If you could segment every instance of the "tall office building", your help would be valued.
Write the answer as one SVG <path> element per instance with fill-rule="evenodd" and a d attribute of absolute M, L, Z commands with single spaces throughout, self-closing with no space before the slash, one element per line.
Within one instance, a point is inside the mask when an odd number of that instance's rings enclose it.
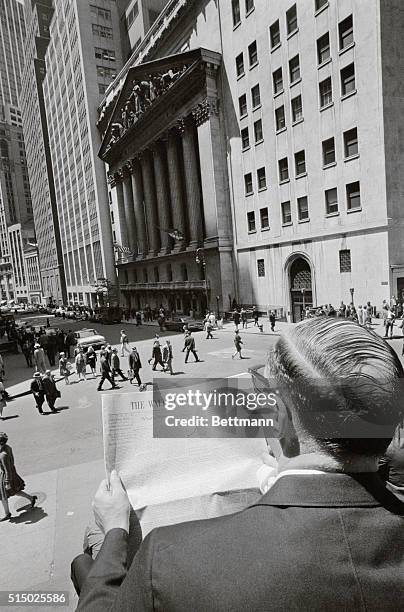
<path fill-rule="evenodd" d="M 66 303 L 67 297 L 61 244 L 48 133 L 42 85 L 45 75 L 45 54 L 49 41 L 49 23 L 53 13 L 52 0 L 32 0 L 25 3 L 25 21 L 27 29 L 25 60 L 20 98 L 32 198 L 32 202 L 39 255 L 39 263 L 44 296 L 47 303 Z"/>
<path fill-rule="evenodd" d="M 355 301 L 356 305 L 370 300 L 378 306 L 392 295 L 404 298 L 404 209 L 402 203 L 404 188 L 402 136 L 403 128 L 402 34 L 404 27 L 404 11 L 401 0 L 280 0 L 272 3 L 250 0 L 234 0 L 230 2 L 171 0 L 113 85 L 100 109 L 99 127 L 104 139 L 100 154 L 110 168 L 115 232 L 123 237 L 134 255 L 119 262 L 119 274 L 128 303 L 172 302 L 180 309 L 189 308 L 200 294 L 197 268 L 188 253 L 190 241 L 203 246 L 210 271 L 210 306 L 218 294 L 225 309 L 228 294 L 243 304 L 256 304 L 262 310 L 273 309 L 297 321 L 306 305 Z M 184 250 L 176 251 L 161 230 L 168 223 L 185 231 Z M 178 213 L 178 192 L 186 222 Z M 233 268 L 236 277 L 233 294 L 230 283 Z M 194 76 L 199 64 L 199 82 Z M 181 63 L 186 70 L 177 74 Z"/>
<path fill-rule="evenodd" d="M 156 20 L 160 13 L 167 3 L 167 0 L 118 0 L 118 6 L 120 13 L 122 45 L 124 60 L 128 59 L 139 45 Z"/>
<path fill-rule="evenodd" d="M 29 297 L 26 272 L 22 252 L 27 246 L 28 235 L 33 237 L 32 206 L 23 135 L 19 97 L 24 59 L 24 48 L 26 37 L 23 3 L 17 0 L 4 0 L 0 5 L 0 271 L 1 299 L 21 301 L 28 301 Z M 20 228 L 18 244 L 20 249 L 13 249 L 10 240 L 9 227 L 17 224 Z"/>
<path fill-rule="evenodd" d="M 54 180 L 56 203 L 67 289 L 67 302 L 72 303 L 96 304 L 97 282 L 104 277 L 115 283 L 116 275 L 105 168 L 97 155 L 100 141 L 96 126 L 97 108 L 108 86 L 122 64 L 120 42 L 118 9 L 115 0 L 53 0 L 54 11 L 49 24 L 49 39 L 45 54 L 45 72 L 42 84 L 49 140 L 49 148 Z"/>

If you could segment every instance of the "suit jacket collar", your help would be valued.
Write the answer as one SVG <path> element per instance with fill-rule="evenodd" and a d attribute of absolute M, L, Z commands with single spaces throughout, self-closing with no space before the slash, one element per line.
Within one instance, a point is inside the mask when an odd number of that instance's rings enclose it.
<path fill-rule="evenodd" d="M 312 507 L 374 507 L 383 506 L 397 513 L 404 515 L 404 503 L 400 502 L 395 496 L 386 489 L 385 484 L 376 473 L 357 473 L 353 474 L 337 473 L 317 474 L 286 475 L 276 481 L 269 491 L 254 505 Z"/>

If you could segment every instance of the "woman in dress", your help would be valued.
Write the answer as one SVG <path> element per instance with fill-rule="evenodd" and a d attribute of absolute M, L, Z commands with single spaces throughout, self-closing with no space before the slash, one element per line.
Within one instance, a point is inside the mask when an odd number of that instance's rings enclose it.
<path fill-rule="evenodd" d="M 65 383 L 67 386 L 69 383 L 69 364 L 64 352 L 60 352 L 59 355 L 60 357 L 59 362 L 60 376 L 64 377 Z"/>
<path fill-rule="evenodd" d="M 86 361 L 89 366 L 94 377 L 96 377 L 97 376 L 96 371 L 96 366 L 97 356 L 95 351 L 93 347 L 91 345 L 88 349 L 86 357 Z"/>
<path fill-rule="evenodd" d="M 3 420 L 3 411 L 7 404 L 6 399 L 6 391 L 1 378 L 0 376 L 0 419 Z"/>
<path fill-rule="evenodd" d="M 81 380 L 81 379 L 85 381 L 86 379 L 86 359 L 82 348 L 80 347 L 75 359 L 76 371 L 77 372 L 79 381 Z"/>
<path fill-rule="evenodd" d="M 8 499 L 15 495 L 28 499 L 33 509 L 37 500 L 37 496 L 32 496 L 24 492 L 25 484 L 23 480 L 18 474 L 15 467 L 13 453 L 11 447 L 7 445 L 8 437 L 6 433 L 0 433 L 0 497 L 4 510 L 5 516 L 0 521 L 1 522 L 11 519 L 11 513 L 9 507 Z"/>

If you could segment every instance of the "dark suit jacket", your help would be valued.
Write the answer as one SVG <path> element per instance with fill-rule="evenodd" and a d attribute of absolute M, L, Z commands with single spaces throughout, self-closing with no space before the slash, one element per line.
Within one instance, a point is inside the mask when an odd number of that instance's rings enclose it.
<path fill-rule="evenodd" d="M 144 540 L 128 572 L 125 567 L 127 533 L 119 529 L 110 531 L 82 590 L 78 610 L 88 612 L 161 610 L 165 612 L 308 611 L 360 611 L 395 612 L 404 605 L 404 505 L 386 490 L 377 475 L 358 475 L 328 474 L 324 475 L 285 475 L 276 482 L 271 490 L 255 505 L 239 513 L 209 520 L 186 523 L 154 530 Z"/>

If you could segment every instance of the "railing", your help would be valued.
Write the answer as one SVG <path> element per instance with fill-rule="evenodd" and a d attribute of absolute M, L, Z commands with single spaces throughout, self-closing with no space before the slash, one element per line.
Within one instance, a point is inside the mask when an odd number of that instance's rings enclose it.
<path fill-rule="evenodd" d="M 121 291 L 136 290 L 152 290 L 150 289 L 159 290 L 204 290 L 209 288 L 209 281 L 201 280 L 196 280 L 192 281 L 184 281 L 162 282 L 136 283 L 120 284 Z"/>

